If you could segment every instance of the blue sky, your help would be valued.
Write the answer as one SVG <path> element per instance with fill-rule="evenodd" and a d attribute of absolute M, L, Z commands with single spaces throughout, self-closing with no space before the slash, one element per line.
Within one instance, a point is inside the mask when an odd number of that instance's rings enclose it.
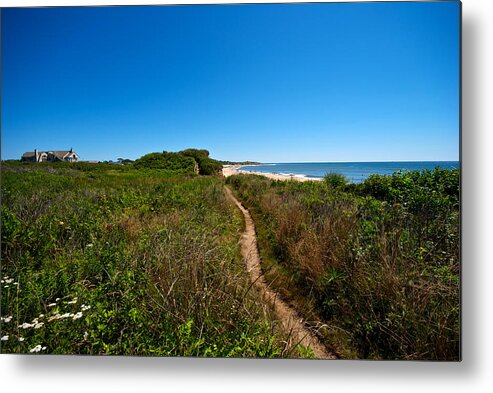
<path fill-rule="evenodd" d="M 431 160 L 458 160 L 459 154 L 459 2 L 351 3 L 208 6 L 26 8 L 2 10 L 2 159 L 19 158 L 24 151 L 73 148 L 85 160 L 135 158 L 153 151 L 177 151 L 188 147 L 207 148 L 214 158 L 229 160 L 256 160 L 266 162 Z"/>

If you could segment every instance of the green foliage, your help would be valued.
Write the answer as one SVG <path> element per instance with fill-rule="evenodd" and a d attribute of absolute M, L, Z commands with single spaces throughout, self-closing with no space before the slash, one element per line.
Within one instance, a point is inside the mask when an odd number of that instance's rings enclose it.
<path fill-rule="evenodd" d="M 348 182 L 347 178 L 341 174 L 335 173 L 331 172 L 333 173 L 328 173 L 324 176 L 324 180 L 330 187 L 335 188 L 339 188 L 345 186 Z"/>
<path fill-rule="evenodd" d="M 430 204 L 435 205 L 438 203 L 446 204 L 452 206 L 457 206 L 459 202 L 460 174 L 458 169 L 452 170 L 446 170 L 438 167 L 432 170 L 397 172 L 390 176 L 372 175 L 361 184 L 360 189 L 360 193 L 364 195 L 371 195 L 378 199 L 393 203 L 406 203 L 413 211 L 428 209 L 430 208 Z"/>
<path fill-rule="evenodd" d="M 199 174 L 204 175 L 214 175 L 221 171 L 222 167 L 222 163 L 218 161 L 214 160 L 209 157 L 209 151 L 205 150 L 191 149 L 187 149 L 178 153 L 185 156 L 194 158 L 197 163 L 199 167 Z"/>
<path fill-rule="evenodd" d="M 133 160 L 124 158 L 118 158 L 117 161 L 119 164 L 124 165 L 129 165 L 133 163 Z"/>
<path fill-rule="evenodd" d="M 303 305 L 305 317 L 321 321 L 329 326 L 326 335 L 331 344 L 346 356 L 360 358 L 457 360 L 459 356 L 459 268 L 460 264 L 459 217 L 459 170 L 437 170 L 396 173 L 391 176 L 372 176 L 362 184 L 335 185 L 328 182 L 275 182 L 259 176 L 245 175 L 230 177 L 227 181 L 254 215 L 267 277 L 273 286 L 288 299 Z"/>
<path fill-rule="evenodd" d="M 183 155 L 192 157 L 197 158 L 195 157 L 205 158 L 209 158 L 209 151 L 205 149 L 198 149 L 190 148 L 179 152 L 179 153 Z"/>
<path fill-rule="evenodd" d="M 75 172 L 102 172 L 111 170 L 120 171 L 124 171 L 129 169 L 119 165 L 104 163 L 96 163 L 80 161 L 78 162 L 57 162 L 53 163 L 49 162 L 40 162 L 40 163 L 16 161 L 2 161 L 2 167 L 10 171 L 24 171 L 35 172 L 40 169 L 44 169 L 48 171 L 57 171 L 57 173 L 71 174 Z"/>
<path fill-rule="evenodd" d="M 1 337 L 8 337 L 0 342 L 3 353 L 25 353 L 90 354 L 188 356 L 232 356 L 279 357 L 284 349 L 282 338 L 273 333 L 273 324 L 250 288 L 250 279 L 245 271 L 238 244 L 243 222 L 236 209 L 224 196 L 222 179 L 215 177 L 178 176 L 159 169 L 138 169 L 116 165 L 80 164 L 74 165 L 2 164 L 2 196 Z M 191 158 L 179 156 L 191 163 Z"/>
<path fill-rule="evenodd" d="M 192 157 L 183 156 L 181 153 L 165 152 L 159 153 L 149 153 L 136 160 L 133 165 L 136 169 L 153 169 L 166 170 L 178 173 L 194 173 L 195 161 Z"/>

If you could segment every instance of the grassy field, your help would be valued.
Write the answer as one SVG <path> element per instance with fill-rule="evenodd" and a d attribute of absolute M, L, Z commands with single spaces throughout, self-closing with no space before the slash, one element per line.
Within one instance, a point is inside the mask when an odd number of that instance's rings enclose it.
<path fill-rule="evenodd" d="M 6 353 L 102 354 L 123 355 L 259 357 L 300 356 L 297 350 L 285 348 L 283 336 L 277 332 L 273 319 L 252 290 L 240 253 L 238 240 L 244 224 L 240 212 L 225 199 L 222 179 L 214 176 L 178 175 L 165 171 L 99 164 L 12 164 L 2 164 L 2 245 L 1 352 Z"/>
<path fill-rule="evenodd" d="M 251 212 L 256 223 L 264 271 L 271 285 L 286 299 L 296 304 L 308 320 L 328 324 L 322 331 L 329 348 L 345 358 L 458 360 L 459 356 L 460 314 L 459 277 L 460 271 L 459 172 L 436 169 L 432 171 L 402 173 L 391 176 L 372 176 L 361 184 L 347 184 L 344 178 L 335 174 L 328 175 L 324 182 L 280 182 L 253 175 L 233 176 L 227 181 Z"/>
<path fill-rule="evenodd" d="M 242 215 L 226 198 L 223 189 L 226 180 L 214 175 L 198 176 L 195 163 L 199 163 L 199 173 L 215 173 L 217 164 L 205 151 L 190 149 L 181 154 L 163 152 L 147 155 L 131 166 L 80 163 L 40 164 L 2 163 L 1 352 L 6 353 L 97 354 L 130 355 L 238 357 L 313 357 L 309 349 L 288 346 L 275 318 L 255 293 L 244 265 L 238 242 L 244 226 Z M 328 348 L 343 358 L 458 360 L 460 329 L 459 289 L 460 279 L 459 171 L 438 170 L 369 177 L 363 184 L 348 184 L 340 175 L 328 175 L 324 182 L 280 182 L 253 175 L 232 176 L 226 182 L 254 216 L 265 276 L 272 287 L 289 303 L 294 304 L 307 321 L 318 327 Z"/>

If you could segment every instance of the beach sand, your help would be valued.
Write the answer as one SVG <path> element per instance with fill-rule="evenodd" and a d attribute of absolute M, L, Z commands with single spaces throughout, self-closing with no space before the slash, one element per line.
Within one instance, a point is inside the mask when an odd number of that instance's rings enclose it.
<path fill-rule="evenodd" d="M 228 177 L 233 175 L 244 174 L 254 174 L 263 176 L 273 180 L 287 181 L 290 180 L 303 182 L 308 181 L 319 181 L 322 179 L 313 178 L 309 178 L 300 176 L 292 175 L 284 175 L 272 173 L 259 172 L 251 171 L 241 171 L 237 170 L 243 166 L 240 165 L 224 165 L 222 171 L 224 177 Z"/>

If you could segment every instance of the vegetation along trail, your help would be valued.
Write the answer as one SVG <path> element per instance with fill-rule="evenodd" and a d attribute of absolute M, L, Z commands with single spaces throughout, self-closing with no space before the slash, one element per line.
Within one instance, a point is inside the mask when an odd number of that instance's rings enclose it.
<path fill-rule="evenodd" d="M 290 338 L 291 345 L 301 344 L 311 349 L 317 359 L 336 359 L 336 356 L 329 352 L 316 336 L 304 325 L 303 320 L 294 309 L 287 304 L 279 297 L 278 293 L 272 290 L 268 285 L 262 273 L 254 223 L 252 218 L 249 212 L 234 195 L 228 187 L 225 187 L 225 194 L 233 201 L 243 214 L 245 221 L 245 229 L 241 241 L 241 251 L 253 284 L 257 289 L 264 300 L 273 308 L 279 319 L 283 328 Z"/>

